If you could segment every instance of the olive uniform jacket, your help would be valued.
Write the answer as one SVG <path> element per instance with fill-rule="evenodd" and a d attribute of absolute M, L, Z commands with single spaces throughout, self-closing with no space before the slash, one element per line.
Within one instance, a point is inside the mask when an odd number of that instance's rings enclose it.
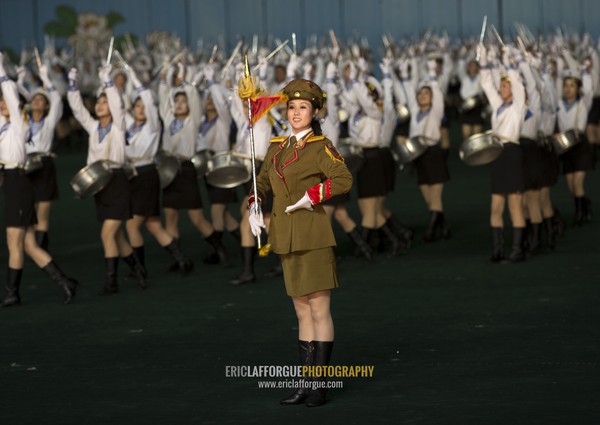
<path fill-rule="evenodd" d="M 273 207 L 269 227 L 269 241 L 272 251 L 278 254 L 284 254 L 335 246 L 335 240 L 329 219 L 320 203 L 330 197 L 348 192 L 352 185 L 352 176 L 343 159 L 331 142 L 324 135 L 316 136 L 311 132 L 297 142 L 288 143 L 289 136 L 272 138 L 257 180 L 257 189 L 260 200 L 273 193 Z M 299 201 L 307 192 L 313 205 L 313 211 L 301 208 L 289 214 L 284 213 L 285 208 Z M 253 195 L 249 201 L 253 203 Z"/>

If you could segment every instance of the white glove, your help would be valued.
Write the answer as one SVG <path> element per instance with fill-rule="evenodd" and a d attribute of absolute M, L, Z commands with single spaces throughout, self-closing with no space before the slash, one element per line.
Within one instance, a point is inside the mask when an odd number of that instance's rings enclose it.
<path fill-rule="evenodd" d="M 356 80 L 357 76 L 357 69 L 353 62 L 350 62 L 349 67 L 349 79 L 352 80 Z"/>
<path fill-rule="evenodd" d="M 42 65 L 39 69 L 39 75 L 42 82 L 44 86 L 48 87 L 52 85 L 51 84 L 48 74 L 48 70 L 46 66 L 47 65 Z"/>
<path fill-rule="evenodd" d="M 367 73 L 368 71 L 368 65 L 366 61 L 363 57 L 360 57 L 357 61 L 357 65 L 359 69 L 362 73 Z"/>
<path fill-rule="evenodd" d="M 77 84 L 78 74 L 78 70 L 75 68 L 71 68 L 68 74 L 68 78 L 69 82 L 71 85 L 75 85 Z"/>
<path fill-rule="evenodd" d="M 299 209 L 302 208 L 306 209 L 310 211 L 313 211 L 312 204 L 309 197 L 307 193 L 305 193 L 303 197 L 297 202 L 294 204 L 287 207 L 286 206 L 285 212 L 286 214 L 290 214 L 294 211 Z"/>
<path fill-rule="evenodd" d="M 435 60 L 429 60 L 427 61 L 427 65 L 428 73 L 429 77 L 435 77 L 437 74 L 437 64 Z"/>
<path fill-rule="evenodd" d="M 140 88 L 142 85 L 137 76 L 135 71 L 130 67 L 128 70 L 128 74 L 134 88 Z"/>
<path fill-rule="evenodd" d="M 0 51 L 0 76 L 2 76 L 6 75 L 6 73 L 4 69 L 3 60 L 4 55 Z"/>
<path fill-rule="evenodd" d="M 261 209 L 259 203 L 255 202 L 251 204 L 249 211 L 249 223 L 251 230 L 252 234 L 256 237 L 260 236 L 262 230 L 261 229 L 265 227 L 263 214 Z"/>
<path fill-rule="evenodd" d="M 213 82 L 214 80 L 215 71 L 213 67 L 211 65 L 207 65 L 203 70 L 204 76 L 207 82 Z"/>
<path fill-rule="evenodd" d="M 303 75 L 305 79 L 310 79 L 310 73 L 312 69 L 312 65 L 311 63 L 307 63 L 303 65 Z"/>
<path fill-rule="evenodd" d="M 333 60 L 336 60 L 339 55 L 340 51 L 339 47 L 332 47 L 331 50 L 331 56 Z"/>
<path fill-rule="evenodd" d="M 183 81 L 184 79 L 185 81 L 185 73 L 186 69 L 184 64 L 181 62 L 178 63 L 177 73 L 177 77 Z"/>
<path fill-rule="evenodd" d="M 268 67 L 268 63 L 266 59 L 264 57 L 260 57 L 258 61 L 259 65 L 259 76 L 260 80 L 265 81 L 267 78 Z M 242 71 L 243 73 L 243 69 L 242 67 Z"/>
<path fill-rule="evenodd" d="M 326 71 L 326 79 L 330 80 L 335 78 L 337 73 L 337 67 L 334 62 L 330 62 L 327 64 Z"/>
<path fill-rule="evenodd" d="M 511 67 L 511 59 L 510 55 L 509 50 L 508 48 L 505 48 L 502 57 L 502 61 L 503 65 L 507 68 Z"/>
<path fill-rule="evenodd" d="M 487 65 L 488 59 L 486 50 L 485 46 L 481 43 L 477 45 L 477 53 L 479 57 L 479 62 L 481 66 L 483 66 Z"/>
<path fill-rule="evenodd" d="M 408 79 L 409 77 L 409 70 L 408 72 L 409 65 L 408 61 L 404 60 L 402 60 L 400 64 L 400 70 L 401 78 L 404 79 Z"/>
<path fill-rule="evenodd" d="M 26 77 L 26 71 L 25 67 L 21 66 L 17 66 L 19 67 L 16 67 L 17 77 L 18 75 L 17 82 L 19 85 L 23 85 Z"/>
<path fill-rule="evenodd" d="M 488 50 L 487 51 L 487 63 L 492 64 L 493 64 L 496 62 L 497 56 L 497 52 L 495 48 L 493 47 L 492 47 Z"/>
<path fill-rule="evenodd" d="M 101 66 L 98 74 L 101 81 L 101 82 L 106 83 L 110 83 L 111 81 L 111 77 L 112 65 L 110 64 L 106 64 Z"/>
<path fill-rule="evenodd" d="M 389 58 L 383 58 L 379 66 L 384 76 L 389 75 L 391 75 L 391 59 Z"/>
<path fill-rule="evenodd" d="M 291 79 L 295 78 L 296 71 L 298 66 L 298 59 L 296 54 L 292 54 L 290 57 L 287 67 L 286 73 L 288 78 Z"/>

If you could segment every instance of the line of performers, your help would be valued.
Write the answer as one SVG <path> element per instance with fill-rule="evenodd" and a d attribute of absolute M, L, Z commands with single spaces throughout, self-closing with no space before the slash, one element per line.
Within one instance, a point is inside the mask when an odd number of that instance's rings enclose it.
<path fill-rule="evenodd" d="M 444 185 L 450 178 L 448 167 L 450 86 L 459 81 L 461 101 L 460 116 L 465 140 L 489 125 L 504 146 L 501 155 L 491 165 L 491 223 L 493 239 L 492 262 L 518 262 L 541 249 L 543 228 L 547 247 L 553 250 L 564 224 L 550 200 L 550 188 L 556 184 L 560 161 L 575 203 L 575 223 L 578 227 L 591 218 L 591 202 L 584 189 L 585 173 L 594 167 L 592 142 L 598 142 L 599 98 L 599 57 L 589 38 L 570 53 L 565 40 L 555 39 L 528 51 L 506 45 L 503 49 L 467 43 L 452 49 L 444 37 L 431 37 L 406 47 L 390 46 L 379 64 L 381 78 L 377 80 L 369 51 L 352 44 L 348 49 L 311 47 L 298 54 L 281 50 L 271 63 L 263 47 L 251 56 L 258 72 L 258 80 L 273 94 L 299 76 L 317 82 L 327 93 L 326 105 L 318 112 L 323 132 L 347 159 L 357 160 L 355 180 L 361 217 L 358 223 L 347 213 L 348 194 L 324 202 L 328 216 L 336 220 L 356 247 L 356 254 L 369 261 L 382 251 L 394 256 L 411 247 L 415 231 L 402 223 L 385 204 L 396 180 L 395 146 L 417 137 L 427 148 L 413 163 L 429 215 L 423 241 L 428 242 L 450 238 L 452 233 L 444 212 L 442 198 Z M 222 241 L 225 231 L 237 238 L 242 249 L 243 270 L 229 282 L 238 285 L 255 281 L 256 242 L 248 220 L 247 196 L 250 185 L 241 183 L 245 199 L 238 198 L 237 188 L 225 188 L 205 182 L 210 204 L 210 221 L 204 216 L 199 184 L 203 181 L 193 160 L 199 153 L 249 158 L 251 150 L 247 108 L 234 89 L 243 72 L 242 65 L 222 66 L 226 61 L 212 56 L 209 62 L 191 54 L 164 56 L 156 83 L 144 74 L 143 84 L 133 66 L 102 65 L 97 73 L 100 83 L 92 113 L 85 107 L 78 83 L 90 74 L 74 67 L 62 75 L 42 65 L 36 70 L 42 85 L 26 88 L 30 73 L 18 66 L 16 83 L 0 65 L 1 97 L 0 145 L 9 261 L 4 307 L 21 303 L 19 291 L 25 252 L 64 290 L 66 304 L 74 298 L 79 283 L 62 272 L 48 253 L 49 217 L 53 201 L 59 199 L 52 145 L 56 126 L 62 115 L 62 97 L 56 87 L 65 87 L 71 113 L 88 135 L 87 166 L 106 160 L 112 169 L 112 180 L 94 196 L 106 268 L 101 294 L 118 293 L 118 263 L 122 257 L 140 288 L 147 287 L 143 226 L 172 259 L 170 270 L 185 275 L 191 272 L 195 263 L 182 252 L 178 220 L 182 209 L 210 247 L 205 264 L 228 264 L 229 258 Z M 255 151 L 259 166 L 273 136 L 286 136 L 288 132 L 280 111 L 274 109 L 253 125 Z M 559 158 L 542 139 L 571 130 L 575 130 L 580 142 Z M 163 188 L 154 160 L 159 151 L 177 159 L 177 175 Z M 507 202 L 513 228 L 511 252 L 505 256 L 503 214 Z M 26 174 L 26 163 L 35 157 L 42 163 L 38 170 Z M 238 222 L 227 206 L 239 203 L 242 221 Z M 280 260 L 276 257 L 270 275 L 281 274 Z M 267 201 L 262 206 L 267 230 L 270 213 Z M 30 101 L 24 115 L 19 93 Z M 139 52 L 129 51 L 124 56 L 133 58 Z M 44 56 L 51 69 L 53 57 Z M 126 171 L 133 166 L 133 178 Z"/>

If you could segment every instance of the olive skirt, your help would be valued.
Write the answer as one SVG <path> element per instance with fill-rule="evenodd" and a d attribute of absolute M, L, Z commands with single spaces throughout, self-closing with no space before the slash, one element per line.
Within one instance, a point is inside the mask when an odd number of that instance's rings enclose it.
<path fill-rule="evenodd" d="M 291 297 L 297 297 L 304 296 L 319 291 L 328 290 L 339 287 L 336 269 L 335 254 L 332 246 L 326 248 L 288 253 L 280 256 L 283 269 L 284 279 L 287 294 Z"/>

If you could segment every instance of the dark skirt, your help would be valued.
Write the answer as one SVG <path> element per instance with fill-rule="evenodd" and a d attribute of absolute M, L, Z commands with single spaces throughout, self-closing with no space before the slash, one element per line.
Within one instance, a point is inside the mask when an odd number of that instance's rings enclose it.
<path fill-rule="evenodd" d="M 491 163 L 491 190 L 493 194 L 501 194 L 520 193 L 525 190 L 523 166 L 523 152 L 520 146 L 514 143 L 504 143 L 503 150 L 499 157 Z"/>
<path fill-rule="evenodd" d="M 358 198 L 366 198 L 384 196 L 387 194 L 386 179 L 382 162 L 379 148 L 366 148 L 362 150 L 365 159 L 363 167 L 357 172 L 357 184 Z"/>
<path fill-rule="evenodd" d="M 56 167 L 53 158 L 49 156 L 42 158 L 42 168 L 28 174 L 27 176 L 32 183 L 34 190 L 35 202 L 45 202 L 55 200 L 59 198 L 59 193 L 58 189 Z"/>
<path fill-rule="evenodd" d="M 460 120 L 461 124 L 472 125 L 478 125 L 482 126 L 486 123 L 482 116 L 484 106 L 483 104 L 479 104 L 472 109 L 464 111 L 461 111 L 460 116 Z"/>
<path fill-rule="evenodd" d="M 4 203 L 5 227 L 28 227 L 37 224 L 35 208 L 34 188 L 31 182 L 22 169 L 3 170 L 4 178 L 2 186 L 2 190 L 4 194 Z"/>
<path fill-rule="evenodd" d="M 211 185 L 205 180 L 209 199 L 212 204 L 218 204 L 237 203 L 238 200 L 235 188 L 231 188 L 227 189 L 220 188 Z"/>
<path fill-rule="evenodd" d="M 339 287 L 336 269 L 335 255 L 332 247 L 305 251 L 294 252 L 280 256 L 282 265 L 286 290 L 287 294 L 292 297 L 304 296 L 314 292 L 333 289 Z"/>
<path fill-rule="evenodd" d="M 391 149 L 387 147 L 380 149 L 380 154 L 385 178 L 386 188 L 387 192 L 391 192 L 395 189 L 396 171 L 396 162 L 393 156 Z"/>
<path fill-rule="evenodd" d="M 525 190 L 538 190 L 543 186 L 545 166 L 542 154 L 542 150 L 536 141 L 526 138 L 520 138 L 520 145 L 523 152 L 524 178 Z"/>
<path fill-rule="evenodd" d="M 131 194 L 129 182 L 125 173 L 122 169 L 113 169 L 113 177 L 107 186 L 95 195 L 94 194 L 97 218 L 101 223 L 105 220 L 118 220 L 125 221 L 132 218 L 131 211 Z"/>
<path fill-rule="evenodd" d="M 162 204 L 164 208 L 181 209 L 189 210 L 202 208 L 202 203 L 200 195 L 196 169 L 191 161 L 183 161 L 181 164 L 181 170 L 170 185 L 163 189 L 163 200 Z"/>
<path fill-rule="evenodd" d="M 154 164 L 144 166 L 136 167 L 137 176 L 129 181 L 131 193 L 131 204 L 132 214 L 144 217 L 156 217 L 160 216 L 160 181 L 158 172 Z"/>
<path fill-rule="evenodd" d="M 427 148 L 425 152 L 417 158 L 414 162 L 417 173 L 417 180 L 419 185 L 428 185 L 444 183 L 450 180 L 450 177 L 447 163 L 448 153 L 448 149 L 443 149 L 438 145 Z"/>
<path fill-rule="evenodd" d="M 557 183 L 560 172 L 560 165 L 559 160 L 551 145 L 541 149 L 541 152 L 543 164 L 543 172 L 542 179 L 540 183 L 541 187 L 549 187 L 553 186 Z"/>
<path fill-rule="evenodd" d="M 580 133 L 579 136 L 580 142 L 565 153 L 560 156 L 563 164 L 563 174 L 567 174 L 582 171 L 592 170 L 594 167 L 594 156 L 593 149 L 587 138 L 584 134 Z"/>

